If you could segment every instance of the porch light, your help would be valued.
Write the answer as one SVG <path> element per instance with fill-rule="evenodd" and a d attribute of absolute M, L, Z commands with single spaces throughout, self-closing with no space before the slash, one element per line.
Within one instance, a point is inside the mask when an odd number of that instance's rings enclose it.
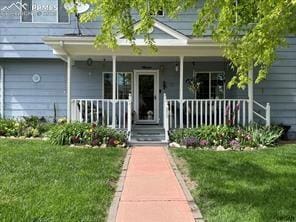
<path fill-rule="evenodd" d="M 94 61 L 90 58 L 88 58 L 86 62 L 88 66 L 92 66 L 93 62 Z"/>
<path fill-rule="evenodd" d="M 177 62 L 175 66 L 175 71 L 178 72 L 179 70 L 179 66 Z"/>

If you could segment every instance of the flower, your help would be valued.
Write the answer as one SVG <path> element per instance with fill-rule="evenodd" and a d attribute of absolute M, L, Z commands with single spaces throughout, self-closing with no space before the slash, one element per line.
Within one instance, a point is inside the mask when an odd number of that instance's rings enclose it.
<path fill-rule="evenodd" d="M 240 147 L 240 143 L 236 140 L 231 140 L 229 144 L 233 147 L 238 148 Z"/>
<path fill-rule="evenodd" d="M 189 138 L 185 138 L 183 142 L 186 147 L 193 147 L 197 145 L 198 143 L 197 139 L 194 137 L 187 137 Z"/>
<path fill-rule="evenodd" d="M 210 143 L 206 140 L 203 139 L 199 141 L 199 145 L 204 146 L 206 146 Z"/>
<path fill-rule="evenodd" d="M 202 82 L 199 82 L 197 78 L 193 78 L 191 79 L 187 79 L 186 82 L 188 84 L 188 88 L 191 92 L 196 93 L 198 90 L 199 92 L 199 90 L 201 83 Z"/>

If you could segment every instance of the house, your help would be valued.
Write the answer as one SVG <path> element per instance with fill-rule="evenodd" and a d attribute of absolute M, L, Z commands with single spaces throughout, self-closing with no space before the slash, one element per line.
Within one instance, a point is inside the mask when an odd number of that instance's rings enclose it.
<path fill-rule="evenodd" d="M 139 140 L 145 140 L 145 132 L 150 131 L 148 140 L 159 131 L 164 132 L 162 140 L 166 140 L 168 130 L 173 128 L 196 127 L 201 125 L 234 123 L 244 125 L 250 122 L 259 122 L 263 124 L 283 124 L 291 126 L 289 137 L 296 138 L 296 37 L 288 37 L 289 48 L 278 49 L 278 59 L 271 68 L 267 80 L 259 84 L 250 82 L 246 90 L 225 88 L 233 73 L 228 62 L 222 56 L 222 48 L 207 36 L 203 38 L 192 37 L 192 25 L 196 18 L 196 10 L 185 11 L 176 19 L 167 18 L 164 11 L 155 16 L 155 23 L 151 32 L 159 51 L 153 55 L 144 43 L 143 37 L 139 36 L 136 41 L 142 51 L 141 55 L 134 54 L 124 36 L 118 36 L 119 49 L 113 50 L 107 48 L 97 49 L 92 45 L 101 20 L 81 25 L 82 36 L 72 35 L 78 32 L 74 16 L 68 16 L 60 0 L 25 0 L 21 1 L 5 0 L 0 2 L 0 73 L 0 107 L 1 117 L 12 118 L 34 115 L 49 119 L 67 117 L 68 121 L 95 122 L 117 128 L 133 131 L 144 137 Z M 251 68 L 249 78 L 254 78 L 256 73 Z M 191 91 L 197 84 L 196 91 Z"/>

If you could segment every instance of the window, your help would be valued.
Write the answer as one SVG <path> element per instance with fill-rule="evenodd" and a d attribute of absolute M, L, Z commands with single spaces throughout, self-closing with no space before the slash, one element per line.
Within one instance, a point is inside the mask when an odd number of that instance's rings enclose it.
<path fill-rule="evenodd" d="M 119 99 L 128 99 L 129 93 L 133 92 L 132 91 L 132 73 L 130 72 L 117 72 L 116 87 L 116 98 Z M 112 88 L 113 82 L 112 72 L 106 72 L 104 73 L 103 74 L 103 98 L 106 99 L 112 99 L 113 93 L 113 86 Z"/>
<path fill-rule="evenodd" d="M 69 21 L 69 16 L 63 4 L 63 0 L 22 0 L 22 4 L 26 4 L 26 8 L 22 10 L 22 15 L 21 20 L 22 22 L 43 23 L 68 23 Z"/>
<path fill-rule="evenodd" d="M 196 96 L 197 99 L 221 99 L 225 98 L 225 73 L 223 72 L 197 72 L 194 74 L 196 79 L 200 82 L 200 86 Z"/>

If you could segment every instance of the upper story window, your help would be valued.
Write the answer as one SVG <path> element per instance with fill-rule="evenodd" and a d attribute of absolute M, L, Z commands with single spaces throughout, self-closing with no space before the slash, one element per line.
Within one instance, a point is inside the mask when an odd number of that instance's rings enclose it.
<path fill-rule="evenodd" d="M 22 15 L 21 20 L 22 22 L 43 23 L 68 23 L 69 21 L 69 16 L 63 5 L 63 0 L 22 0 L 22 4 L 26 4 L 26 9 L 22 8 Z"/>

